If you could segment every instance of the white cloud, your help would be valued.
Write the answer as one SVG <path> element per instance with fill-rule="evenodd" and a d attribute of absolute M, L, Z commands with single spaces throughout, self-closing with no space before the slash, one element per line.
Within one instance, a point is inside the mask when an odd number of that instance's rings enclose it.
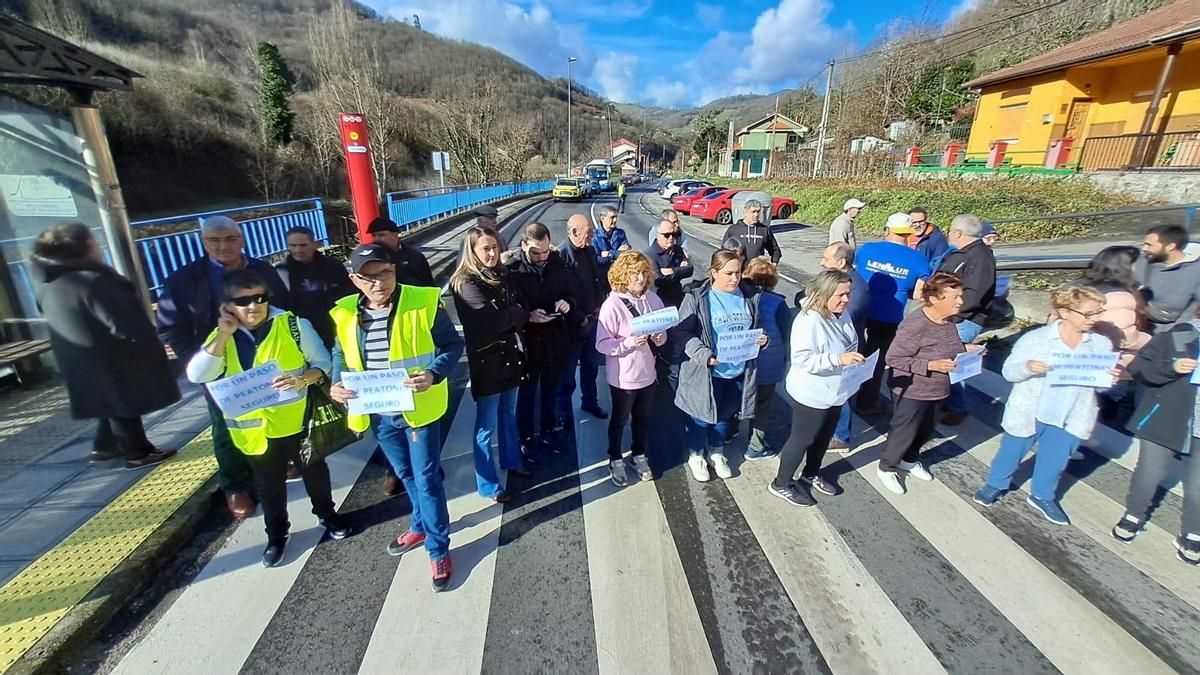
<path fill-rule="evenodd" d="M 712 30 L 716 30 L 720 28 L 723 22 L 724 16 L 724 7 L 720 5 L 703 3 L 697 3 L 695 7 L 695 14 L 705 28 Z"/>
<path fill-rule="evenodd" d="M 660 107 L 669 108 L 674 108 L 682 106 L 690 102 L 693 98 L 687 85 L 680 80 L 668 81 L 662 78 L 657 78 L 650 81 L 645 88 L 645 99 Z"/>
<path fill-rule="evenodd" d="M 980 0 L 959 0 L 951 9 L 948 16 L 948 22 L 953 21 L 965 14 L 978 8 L 981 4 Z"/>
<path fill-rule="evenodd" d="M 806 78 L 830 56 L 841 51 L 846 43 L 852 40 L 854 31 L 851 26 L 836 28 L 826 22 L 831 6 L 827 0 L 781 0 L 778 5 L 760 14 L 750 34 L 751 42 L 742 52 L 742 64 L 733 71 L 733 81 L 757 88 L 772 88 L 781 83 L 797 85 L 795 80 Z"/>
<path fill-rule="evenodd" d="M 597 84 L 599 91 L 605 98 L 617 102 L 631 102 L 636 98 L 634 93 L 638 82 L 637 68 L 639 60 L 637 56 L 632 54 L 621 54 L 611 51 L 597 59 L 592 74 L 592 78 Z"/>

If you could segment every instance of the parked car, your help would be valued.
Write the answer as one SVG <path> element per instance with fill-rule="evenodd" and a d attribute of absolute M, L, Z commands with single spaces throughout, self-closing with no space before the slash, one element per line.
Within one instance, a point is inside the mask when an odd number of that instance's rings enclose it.
<path fill-rule="evenodd" d="M 661 196 L 665 199 L 670 199 L 674 196 L 689 189 L 700 187 L 707 187 L 712 185 L 712 183 L 690 179 L 681 179 L 683 180 L 673 181 L 662 191 Z"/>
<path fill-rule="evenodd" d="M 730 189 L 710 193 L 703 198 L 693 201 L 690 207 L 690 215 L 706 221 L 726 225 L 733 223 L 732 202 L 733 196 L 746 189 Z M 771 218 L 781 220 L 786 219 L 795 212 L 796 206 L 792 199 L 784 197 L 774 197 L 771 206 Z"/>
<path fill-rule="evenodd" d="M 552 197 L 556 202 L 566 200 L 577 201 L 581 201 L 583 197 L 583 190 L 580 184 L 580 179 L 572 178 L 559 178 L 552 190 Z"/>
<path fill-rule="evenodd" d="M 716 192 L 722 191 L 729 188 L 723 187 L 708 186 L 702 187 L 692 188 L 685 193 L 677 195 L 671 198 L 672 208 L 682 214 L 690 214 L 690 210 L 694 202 Z"/>

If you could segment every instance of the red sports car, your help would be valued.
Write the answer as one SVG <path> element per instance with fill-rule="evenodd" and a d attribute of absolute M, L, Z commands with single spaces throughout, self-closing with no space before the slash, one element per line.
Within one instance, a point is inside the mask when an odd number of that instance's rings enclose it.
<path fill-rule="evenodd" d="M 725 225 L 731 224 L 733 220 L 732 205 L 732 197 L 746 189 L 730 189 L 712 193 L 693 202 L 690 206 L 690 215 L 697 217 L 709 222 L 714 222 Z M 772 204 L 772 219 L 787 219 L 795 210 L 795 204 L 793 200 L 783 197 L 774 197 Z"/>
<path fill-rule="evenodd" d="M 695 188 L 686 192 L 685 194 L 677 195 L 671 198 L 672 208 L 682 214 L 689 214 L 692 204 L 696 201 L 714 193 L 728 189 L 725 187 L 711 187 L 705 187 Z"/>

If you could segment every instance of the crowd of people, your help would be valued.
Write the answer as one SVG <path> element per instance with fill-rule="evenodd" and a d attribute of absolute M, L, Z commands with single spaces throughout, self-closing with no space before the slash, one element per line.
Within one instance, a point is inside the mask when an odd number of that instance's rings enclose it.
<path fill-rule="evenodd" d="M 834 225 L 817 273 L 791 307 L 776 290 L 782 249 L 761 216 L 766 207 L 753 199 L 708 260 L 694 262 L 676 212 L 664 210 L 645 251 L 634 250 L 612 206 L 599 207 L 598 228 L 582 213 L 567 219 L 565 240 L 556 246 L 546 225 L 532 221 L 519 232 L 517 251 L 507 251 L 494 207 L 482 207 L 465 235 L 449 284 L 462 335 L 450 319 L 425 258 L 386 217 L 368 224 L 376 242 L 355 247 L 345 265 L 322 254 L 313 232 L 301 226 L 287 232 L 288 258 L 275 266 L 246 255 L 239 223 L 219 215 L 202 221 L 204 255 L 168 277 L 157 302 L 157 330 L 145 316 L 132 285 L 105 265 L 89 229 L 75 222 L 52 227 L 37 239 L 31 264 L 76 417 L 99 419 L 92 461 L 122 458 L 131 469 L 167 461 L 174 452 L 151 445 L 140 417 L 180 399 L 175 374 L 205 384 L 275 362 L 282 372 L 271 383 L 283 403 L 237 415 L 228 414 L 206 393 L 219 480 L 231 514 L 243 519 L 261 504 L 267 528 L 263 565 L 279 565 L 289 536 L 285 481 L 302 480 L 315 514 L 333 539 L 351 535 L 353 524 L 335 511 L 327 463 L 301 452 L 309 419 L 309 392 L 324 386 L 334 401 L 348 405 L 358 394 L 344 382 L 348 373 L 401 369 L 412 398 L 407 409 L 346 416 L 353 432 L 372 431 L 390 472 L 384 491 L 405 490 L 412 505 L 411 525 L 388 545 L 390 555 L 426 548 L 435 590 L 446 589 L 452 577 L 450 523 L 441 467 L 441 420 L 449 409 L 449 376 L 465 354 L 475 406 L 473 453 L 478 494 L 501 504 L 512 498 L 508 477 L 530 475 L 530 466 L 570 447 L 577 415 L 571 402 L 578 386 L 582 412 L 607 422 L 609 478 L 618 488 L 662 474 L 647 440 L 657 393 L 683 413 L 689 474 L 700 482 L 735 478 L 728 454 L 741 425 L 748 425 L 747 462 L 778 457 L 778 470 L 766 490 L 799 507 L 842 492 L 824 457 L 852 447 L 852 409 L 888 432 L 875 473 L 883 489 L 903 496 L 908 479 L 934 480 L 920 453 L 939 424 L 960 425 L 970 410 L 960 382 L 950 382 L 967 357 L 985 352 L 979 340 L 998 289 L 992 232 L 972 214 L 956 215 L 943 233 L 921 207 L 887 217 L 883 239 L 862 242 L 854 221 L 867 205 L 852 198 Z M 1184 475 L 1183 529 L 1176 542 L 1180 560 L 1200 563 L 1200 467 L 1191 448 L 1200 431 L 1200 406 L 1191 379 L 1200 349 L 1200 264 L 1183 228 L 1167 225 L 1150 229 L 1141 248 L 1111 247 L 1099 253 L 1081 278 L 1053 292 L 1047 323 L 1018 337 L 1001 371 L 1013 387 L 1005 405 L 1002 443 L 974 500 L 987 507 L 1003 498 L 1023 457 L 1037 446 L 1028 504 L 1053 524 L 1070 522 L 1058 501 L 1060 477 L 1096 424 L 1104 398 L 1132 400 L 1131 431 L 1141 445 L 1124 515 L 1111 534 L 1127 543 L 1146 525 L 1158 486 L 1175 471 Z M 1105 383 L 1048 383 L 1062 353 L 1104 356 L 1117 353 Z M 770 422 L 780 383 L 792 415 L 786 442 L 772 442 Z M 596 383 L 603 363 L 612 411 L 602 409 Z M 665 311 L 670 320 L 653 329 L 638 328 Z"/>

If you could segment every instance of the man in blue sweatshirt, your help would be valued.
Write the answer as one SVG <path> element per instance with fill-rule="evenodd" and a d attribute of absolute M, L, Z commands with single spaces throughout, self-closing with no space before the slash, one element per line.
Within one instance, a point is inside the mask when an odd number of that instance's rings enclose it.
<path fill-rule="evenodd" d="M 600 226 L 593 237 L 592 245 L 596 252 L 596 258 L 599 269 L 599 274 L 606 294 L 609 289 L 607 278 L 608 269 L 622 251 L 632 249 L 624 229 L 617 227 L 618 212 L 614 207 L 605 205 L 598 208 L 598 218 Z"/>

